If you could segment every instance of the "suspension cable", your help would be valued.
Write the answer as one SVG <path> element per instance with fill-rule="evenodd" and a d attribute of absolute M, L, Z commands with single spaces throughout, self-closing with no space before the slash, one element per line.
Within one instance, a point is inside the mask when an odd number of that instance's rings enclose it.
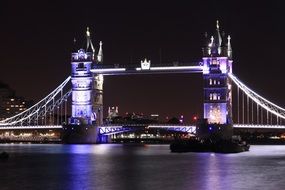
<path fill-rule="evenodd" d="M 239 88 L 237 85 L 237 106 L 238 110 L 237 113 L 238 117 L 238 121 L 237 121 L 239 125 Z"/>
<path fill-rule="evenodd" d="M 245 117 L 244 113 L 245 109 L 244 111 L 244 94 L 242 91 L 242 122 L 244 125 L 244 115 Z"/>
<path fill-rule="evenodd" d="M 248 96 L 257 104 L 261 107 L 265 109 L 275 115 L 281 118 L 285 119 L 285 109 L 273 103 L 259 95 L 248 87 L 243 83 L 235 76 L 231 73 L 228 73 L 229 76 L 236 85 Z"/>
<path fill-rule="evenodd" d="M 246 97 L 246 104 L 247 108 L 246 115 L 247 124 L 249 124 L 249 99 L 247 95 Z"/>
<path fill-rule="evenodd" d="M 252 107 L 251 105 L 251 122 L 253 125 L 254 121 L 254 116 L 253 112 L 254 108 L 254 104 L 252 100 L 251 101 L 252 105 L 251 103 Z"/>
<path fill-rule="evenodd" d="M 34 105 L 28 109 L 27 109 L 24 111 L 9 118 L 3 119 L 5 120 L 0 121 L 0 126 L 14 125 L 21 124 L 21 125 L 25 123 L 26 122 L 31 123 L 31 120 L 34 119 L 34 122 L 42 114 L 38 113 L 41 110 L 45 109 L 45 113 L 47 113 L 45 108 L 59 93 L 66 85 L 70 80 L 71 78 L 70 76 L 54 90 L 44 98 Z"/>

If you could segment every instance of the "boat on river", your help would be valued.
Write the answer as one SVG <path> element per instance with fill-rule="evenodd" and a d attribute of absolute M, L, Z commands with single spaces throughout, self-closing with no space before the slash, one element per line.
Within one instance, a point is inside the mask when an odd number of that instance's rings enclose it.
<path fill-rule="evenodd" d="M 231 140 L 224 140 L 224 139 L 213 141 L 210 139 L 205 140 L 201 140 L 194 138 L 195 139 L 183 140 L 177 140 L 170 144 L 170 148 L 171 152 L 205 152 L 226 153 L 238 153 L 242 152 L 249 151 L 250 145 L 248 144 L 244 141 L 238 141 L 230 139 Z"/>

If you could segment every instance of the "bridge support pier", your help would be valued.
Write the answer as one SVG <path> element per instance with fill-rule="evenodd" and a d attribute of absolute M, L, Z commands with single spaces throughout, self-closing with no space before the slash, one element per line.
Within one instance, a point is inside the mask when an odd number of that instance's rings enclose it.
<path fill-rule="evenodd" d="M 63 127 L 63 129 L 61 137 L 63 143 L 66 144 L 94 144 L 98 142 L 99 131 L 98 127 L 89 125 L 67 125 Z"/>
<path fill-rule="evenodd" d="M 231 124 L 210 124 L 206 121 L 205 121 L 197 124 L 196 129 L 196 133 L 199 138 L 202 139 L 221 140 L 219 139 L 229 140 L 232 138 L 233 134 L 233 125 Z"/>
<path fill-rule="evenodd" d="M 98 145 L 99 144 L 103 143 L 101 144 L 106 143 L 111 143 L 112 142 L 111 137 L 110 135 L 104 135 L 98 134 L 97 141 Z"/>

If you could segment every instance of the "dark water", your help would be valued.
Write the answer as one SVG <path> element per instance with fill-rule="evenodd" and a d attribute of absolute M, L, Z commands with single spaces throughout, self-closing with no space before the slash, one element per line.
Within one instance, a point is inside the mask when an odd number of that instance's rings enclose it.
<path fill-rule="evenodd" d="M 11 158 L 7 161 L 0 161 L 0 190 L 21 189 L 66 189 L 70 190 L 91 189 L 107 190 L 111 189 L 118 190 L 133 190 L 140 189 L 145 190 L 160 189 L 169 190 L 175 189 L 179 190 L 198 189 L 206 190 L 221 189 L 229 190 L 232 189 L 284 189 L 285 185 L 285 146 L 251 146 L 250 152 L 235 154 L 193 153 L 170 153 L 168 145 L 96 145 L 64 145 L 2 144 L 0 147 L 0 151 L 5 150 L 11 154 Z"/>

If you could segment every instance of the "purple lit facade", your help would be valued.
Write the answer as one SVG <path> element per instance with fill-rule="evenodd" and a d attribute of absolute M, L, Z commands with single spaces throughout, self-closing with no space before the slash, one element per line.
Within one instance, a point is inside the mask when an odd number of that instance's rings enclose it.
<path fill-rule="evenodd" d="M 72 117 L 70 120 L 70 124 L 92 124 L 93 113 L 92 102 L 92 84 L 93 82 L 91 70 L 92 60 L 92 53 L 86 52 L 82 48 L 76 53 L 72 53 L 72 80 L 71 78 L 72 86 Z"/>
<path fill-rule="evenodd" d="M 232 53 L 230 41 L 230 37 L 227 38 L 227 43 L 225 43 L 226 40 L 224 35 L 220 36 L 218 21 L 217 23 L 216 34 L 209 39 L 206 33 L 206 39 L 206 43 L 203 49 L 203 68 L 204 90 L 204 117 L 208 122 L 210 124 L 232 124 L 232 87 L 230 79 L 227 74 L 232 73 Z"/>

